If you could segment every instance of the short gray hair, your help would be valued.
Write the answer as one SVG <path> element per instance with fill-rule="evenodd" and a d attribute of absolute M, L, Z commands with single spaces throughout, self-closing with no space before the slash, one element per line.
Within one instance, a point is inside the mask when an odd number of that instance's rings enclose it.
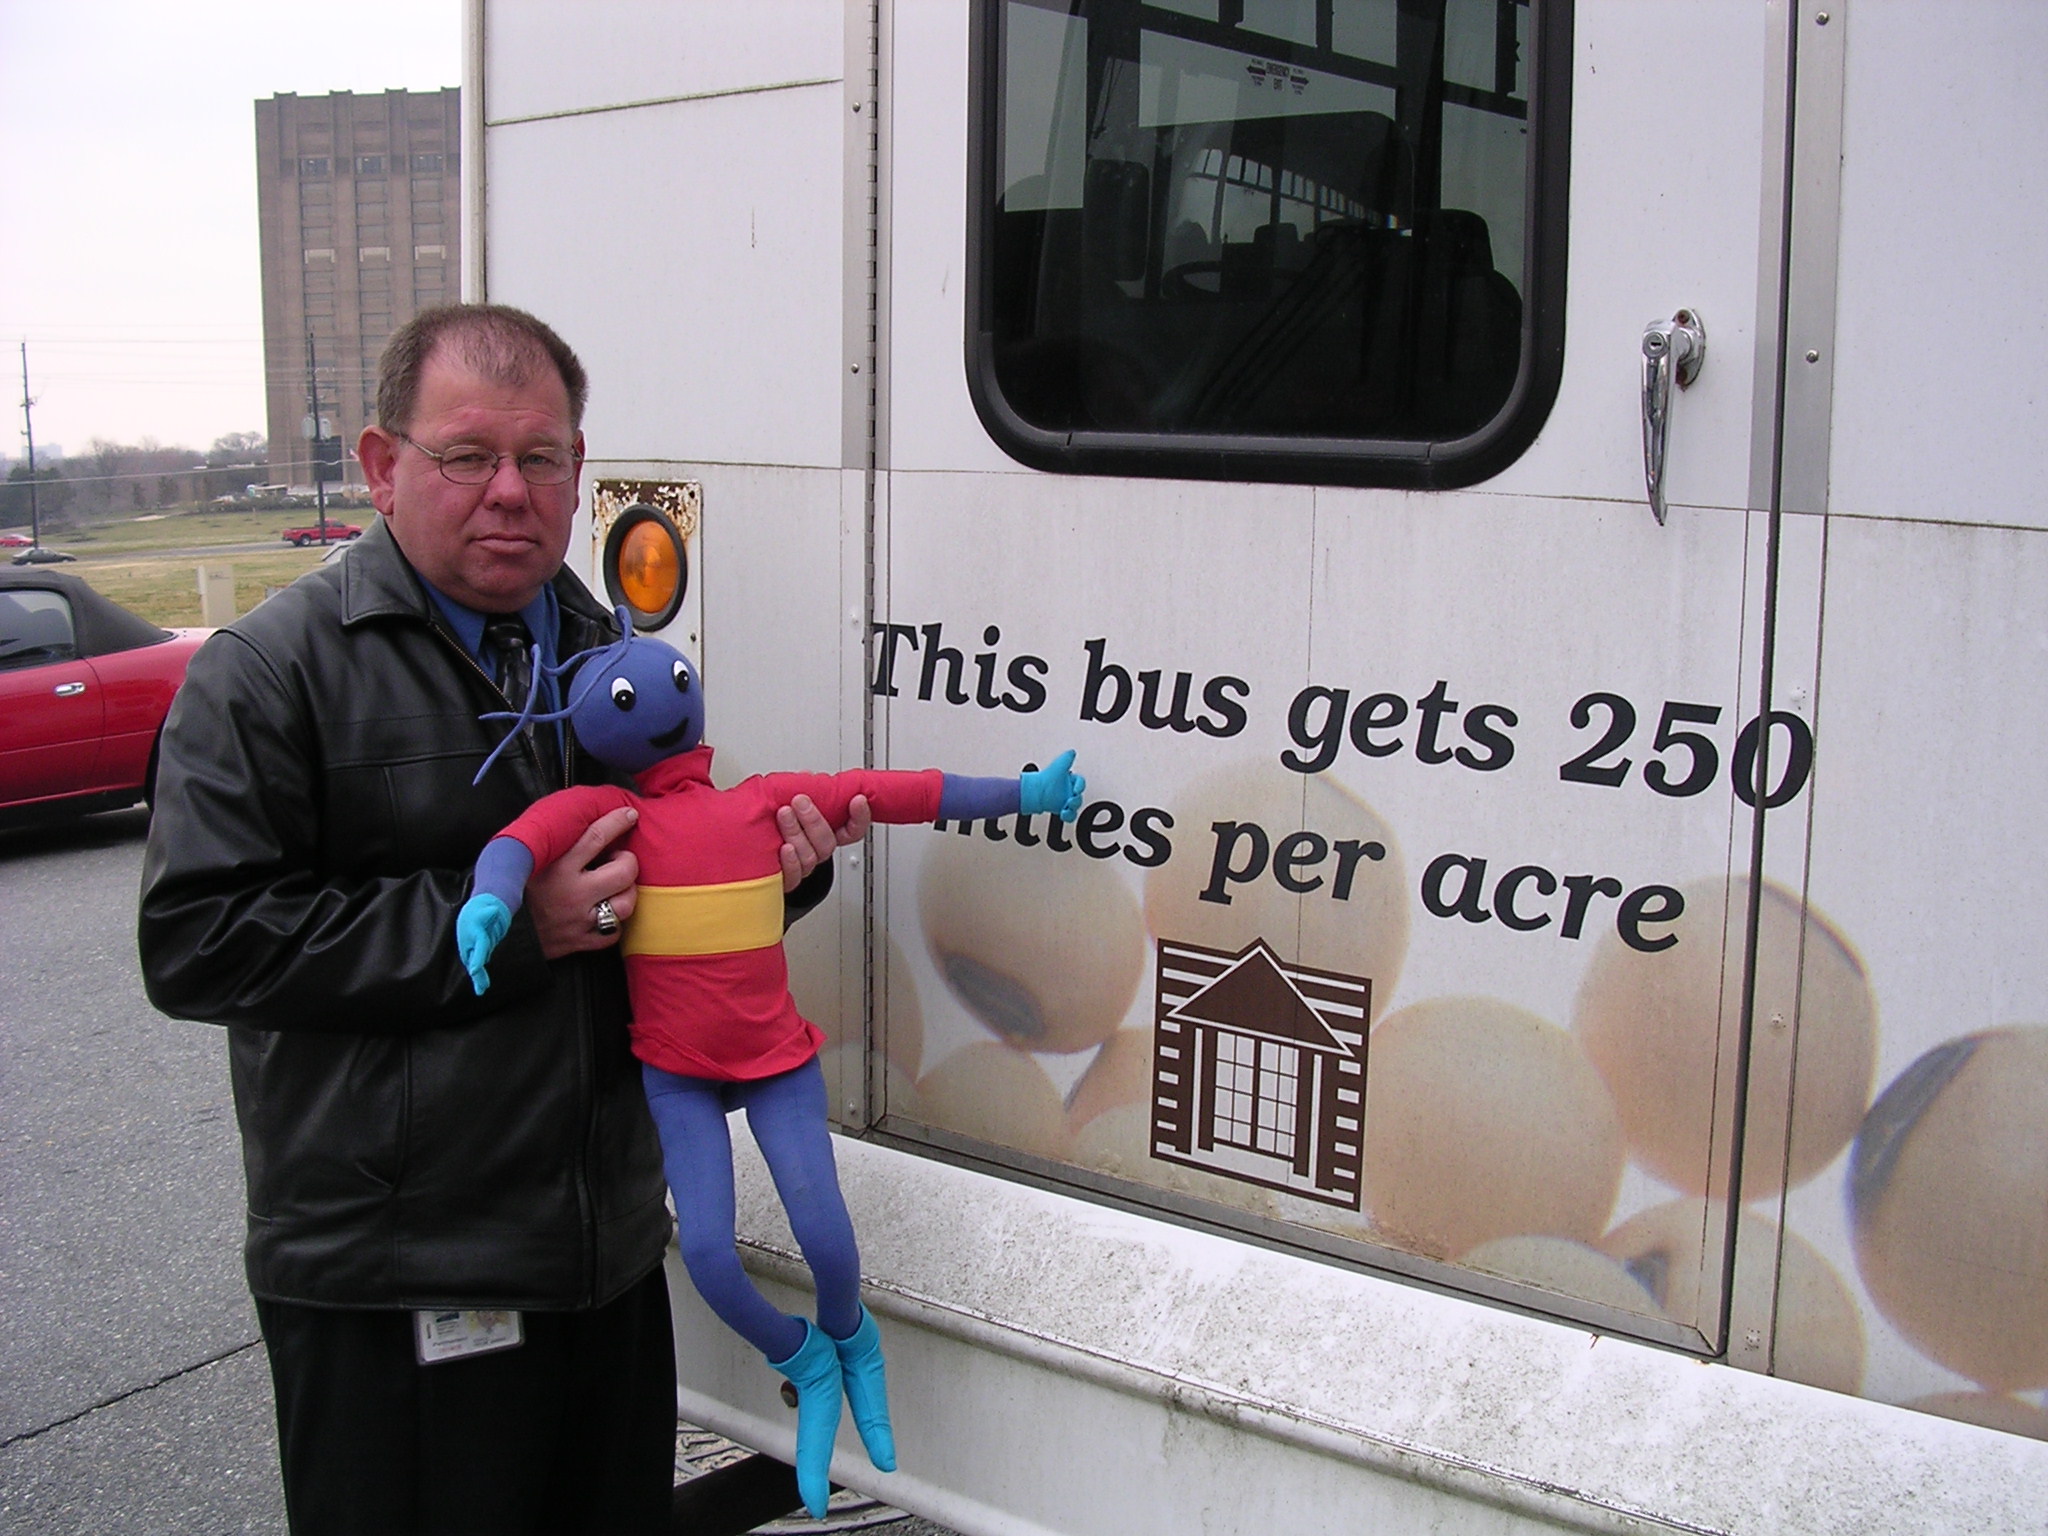
<path fill-rule="evenodd" d="M 400 433 L 410 430 L 424 367 L 445 346 L 453 358 L 487 379 L 522 386 L 542 367 L 552 367 L 562 381 L 569 399 L 571 425 L 579 430 L 588 395 L 588 376 L 574 352 L 551 327 L 525 311 L 499 304 L 453 304 L 424 309 L 391 336 L 380 358 L 377 404 L 378 425 L 387 432 Z"/>

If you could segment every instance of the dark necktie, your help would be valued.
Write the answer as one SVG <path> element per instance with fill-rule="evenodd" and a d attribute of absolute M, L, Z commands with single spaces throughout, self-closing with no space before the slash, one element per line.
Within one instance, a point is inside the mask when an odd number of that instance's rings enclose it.
<path fill-rule="evenodd" d="M 525 708 L 534 680 L 531 637 L 523 620 L 517 614 L 491 616 L 485 623 L 483 637 L 494 663 L 495 680 L 515 712 Z M 524 728 L 524 734 L 535 747 L 544 773 L 551 782 L 558 778 L 552 728 L 537 729 L 530 721 Z"/>

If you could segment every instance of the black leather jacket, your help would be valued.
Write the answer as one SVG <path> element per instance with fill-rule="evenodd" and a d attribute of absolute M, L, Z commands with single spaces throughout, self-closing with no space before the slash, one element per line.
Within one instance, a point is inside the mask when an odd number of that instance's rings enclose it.
<path fill-rule="evenodd" d="M 615 950 L 546 962 L 523 911 L 493 958 L 490 993 L 475 998 L 451 937 L 482 844 L 548 788 L 531 748 L 507 752 L 478 787 L 469 782 L 506 727 L 477 717 L 507 702 L 447 629 L 380 519 L 340 561 L 325 565 L 213 637 L 195 657 L 164 730 L 142 891 L 138 944 L 149 997 L 165 1013 L 227 1025 L 248 1192 L 247 1270 L 258 1297 L 337 1306 L 583 1308 L 608 1302 L 659 1262 L 669 1231 L 659 1150 L 627 1043 L 624 974 Z M 567 572 L 556 578 L 564 655 L 616 634 L 605 612 Z M 569 776 L 580 783 L 606 776 L 571 743 Z M 830 880 L 827 876 L 798 893 L 814 903 Z"/>

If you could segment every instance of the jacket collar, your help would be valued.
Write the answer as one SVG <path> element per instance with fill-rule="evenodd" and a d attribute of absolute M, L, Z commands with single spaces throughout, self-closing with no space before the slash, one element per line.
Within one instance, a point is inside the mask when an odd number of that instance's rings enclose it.
<path fill-rule="evenodd" d="M 424 586 L 391 535 L 386 519 L 380 513 L 339 563 L 342 600 L 342 625 L 347 628 L 368 620 L 387 617 L 407 617 L 430 623 L 434 621 L 433 603 Z M 564 565 L 552 580 L 564 621 L 564 654 L 592 642 L 578 636 L 571 645 L 572 636 L 591 625 L 609 633 L 611 615 Z"/>

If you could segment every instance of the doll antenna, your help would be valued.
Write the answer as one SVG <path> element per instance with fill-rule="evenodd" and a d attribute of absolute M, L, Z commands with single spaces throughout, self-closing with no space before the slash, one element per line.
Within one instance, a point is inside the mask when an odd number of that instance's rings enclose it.
<path fill-rule="evenodd" d="M 622 605 L 615 609 L 615 617 L 622 630 L 621 638 L 577 653 L 557 663 L 536 665 L 527 698 L 519 712 L 493 711 L 478 716 L 483 721 L 508 720 L 514 723 L 476 772 L 471 784 L 477 785 L 513 740 L 531 725 L 557 722 L 569 718 L 597 685 L 608 659 L 622 657 L 637 635 L 628 609 Z M 587 664 L 587 677 L 580 677 L 572 696 L 558 708 L 544 711 L 537 709 L 543 676 L 558 679 Z"/>

